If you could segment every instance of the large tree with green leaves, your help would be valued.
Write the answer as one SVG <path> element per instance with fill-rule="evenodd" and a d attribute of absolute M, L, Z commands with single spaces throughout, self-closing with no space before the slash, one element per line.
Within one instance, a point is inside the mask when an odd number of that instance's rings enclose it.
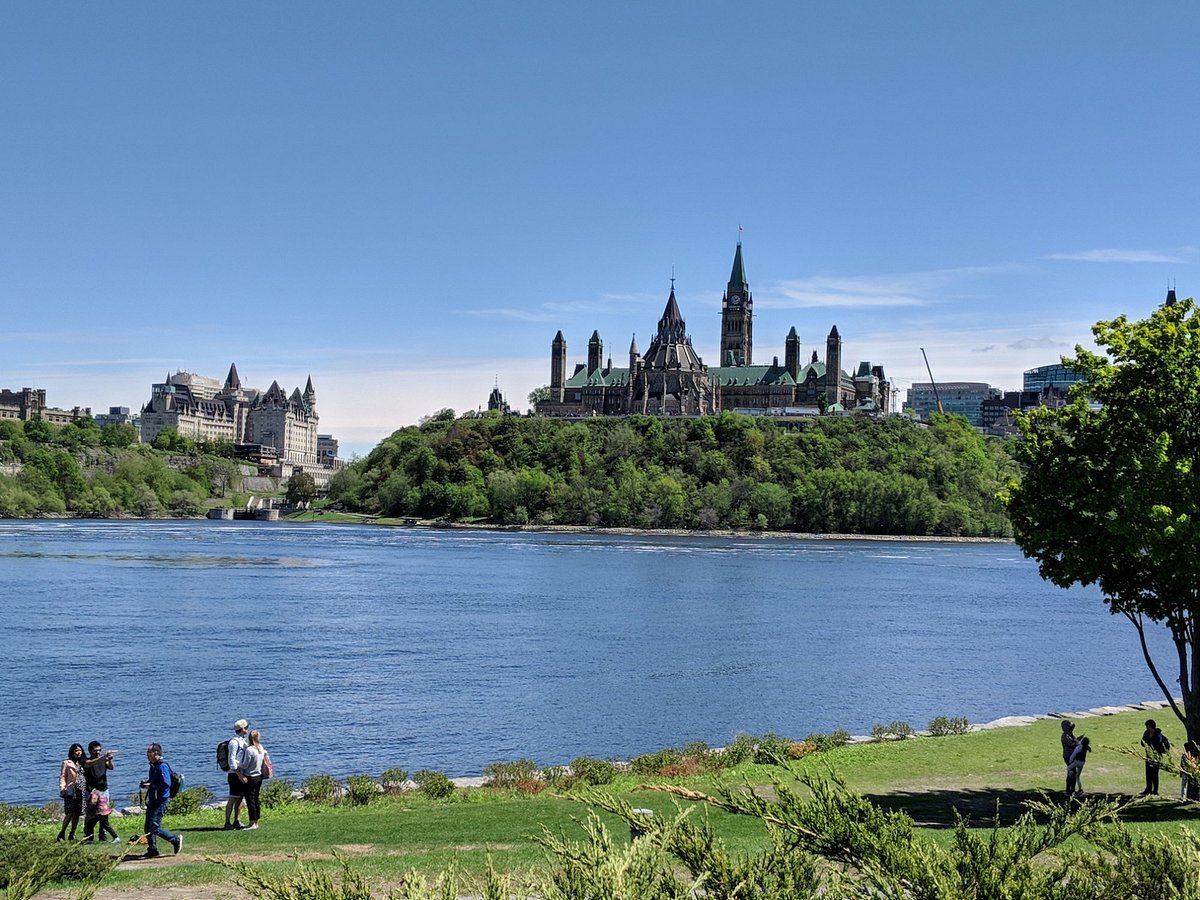
<path fill-rule="evenodd" d="M 1200 740 L 1200 505 L 1200 314 L 1191 300 L 1164 304 L 1145 320 L 1130 322 L 1125 316 L 1095 324 L 1093 332 L 1100 355 L 1077 347 L 1075 357 L 1063 361 L 1086 376 L 1086 383 L 1072 388 L 1072 403 L 1058 410 L 1041 408 L 1021 419 L 1024 440 L 1016 451 L 1025 473 L 1009 494 L 1008 505 L 1016 540 L 1026 555 L 1036 559 L 1043 577 L 1061 586 L 1098 584 L 1112 613 L 1124 615 L 1136 628 L 1148 667 L 1193 741 Z M 1150 622 L 1165 624 L 1173 641 L 1176 658 L 1160 668 L 1148 646 L 1145 633 Z"/>

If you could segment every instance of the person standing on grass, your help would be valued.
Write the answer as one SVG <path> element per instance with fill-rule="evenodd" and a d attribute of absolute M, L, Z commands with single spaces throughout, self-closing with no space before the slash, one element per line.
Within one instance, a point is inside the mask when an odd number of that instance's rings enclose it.
<path fill-rule="evenodd" d="M 81 744 L 73 743 L 69 748 L 67 756 L 60 766 L 59 792 L 64 808 L 63 822 L 57 837 L 59 841 L 65 840 L 74 841 L 79 819 L 83 813 L 84 796 L 86 792 L 86 781 L 83 768 L 84 760 L 84 751 Z"/>
<path fill-rule="evenodd" d="M 148 746 L 146 753 L 149 764 L 148 778 L 140 783 L 140 787 L 147 792 L 144 828 L 148 848 L 144 858 L 150 859 L 160 856 L 156 842 L 157 837 L 161 837 L 172 845 L 174 853 L 178 854 L 182 848 L 183 836 L 174 834 L 164 828 L 162 822 L 171 794 L 171 774 L 170 767 L 162 758 L 162 750 L 160 744 L 152 743 Z"/>
<path fill-rule="evenodd" d="M 1070 766 L 1071 757 L 1078 743 L 1074 735 L 1074 723 L 1068 720 L 1064 720 L 1061 725 L 1062 731 L 1061 741 L 1064 764 L 1067 768 L 1066 777 L 1066 794 L 1069 799 L 1075 792 L 1075 786 Z"/>
<path fill-rule="evenodd" d="M 88 791 L 84 833 L 84 843 L 90 843 L 95 840 L 94 831 L 99 824 L 99 839 L 102 843 L 106 838 L 106 834 L 111 834 L 112 843 L 119 842 L 119 836 L 110 824 L 111 800 L 108 792 L 107 773 L 114 768 L 114 755 L 112 751 L 102 753 L 102 744 L 94 740 L 88 744 L 88 756 L 84 763 L 84 774 Z"/>
<path fill-rule="evenodd" d="M 225 809 L 225 830 L 241 829 L 240 813 L 247 789 L 248 777 L 246 773 L 248 741 L 248 720 L 240 719 L 234 723 L 234 738 L 230 739 L 228 746 L 229 773 L 227 778 L 228 790 L 228 797 Z"/>
<path fill-rule="evenodd" d="M 1200 749 L 1195 742 L 1188 740 L 1185 744 L 1180 760 L 1180 773 L 1181 777 L 1180 800 L 1188 801 L 1200 799 Z"/>
<path fill-rule="evenodd" d="M 1074 797 L 1082 797 L 1084 792 L 1082 785 L 1081 775 L 1086 763 L 1086 758 L 1090 750 L 1090 741 L 1086 736 L 1080 738 L 1072 752 L 1068 767 L 1068 785 L 1074 785 L 1076 789 Z"/>
<path fill-rule="evenodd" d="M 1141 796 L 1154 795 L 1159 794 L 1159 775 L 1161 759 L 1170 749 L 1170 743 L 1152 718 L 1145 721 L 1145 729 L 1140 744 L 1148 750 L 1145 759 L 1145 787 Z"/>
<path fill-rule="evenodd" d="M 247 811 L 249 818 L 249 829 L 258 829 L 260 816 L 260 794 L 267 754 L 258 730 L 252 730 L 249 734 L 249 742 L 247 750 L 247 779 L 245 797 Z"/>

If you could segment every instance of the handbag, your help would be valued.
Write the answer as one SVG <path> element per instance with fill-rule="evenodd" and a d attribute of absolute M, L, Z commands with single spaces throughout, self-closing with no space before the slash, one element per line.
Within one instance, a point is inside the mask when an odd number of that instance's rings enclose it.
<path fill-rule="evenodd" d="M 265 755 L 261 767 L 261 775 L 263 780 L 270 779 L 273 775 L 273 766 L 269 755 Z"/>

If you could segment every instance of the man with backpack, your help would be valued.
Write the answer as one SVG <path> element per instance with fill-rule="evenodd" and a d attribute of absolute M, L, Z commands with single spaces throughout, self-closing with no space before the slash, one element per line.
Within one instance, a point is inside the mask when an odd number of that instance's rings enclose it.
<path fill-rule="evenodd" d="M 147 792 L 144 831 L 147 840 L 148 848 L 144 858 L 150 859 L 160 856 L 156 843 L 156 838 L 161 837 L 172 845 L 174 853 L 178 854 L 182 847 L 183 837 L 170 832 L 162 826 L 162 820 L 172 793 L 172 786 L 175 780 L 168 764 L 163 760 L 161 746 L 155 742 L 148 746 L 146 754 L 149 762 L 149 771 L 148 778 L 141 782 L 141 787 Z"/>
<path fill-rule="evenodd" d="M 240 821 L 240 812 L 247 790 L 248 778 L 245 773 L 249 758 L 247 753 L 248 743 L 247 737 L 249 722 L 243 718 L 234 723 L 234 737 L 227 742 L 225 763 L 221 766 L 227 771 L 228 795 L 225 811 L 225 830 L 240 829 L 244 827 Z M 222 752 L 218 746 L 218 764 L 221 765 Z"/>
<path fill-rule="evenodd" d="M 1145 760 L 1145 788 L 1142 792 L 1142 796 L 1159 794 L 1159 773 L 1161 759 L 1171 750 L 1169 741 L 1152 718 L 1145 721 L 1145 729 L 1140 744 L 1148 750 Z"/>

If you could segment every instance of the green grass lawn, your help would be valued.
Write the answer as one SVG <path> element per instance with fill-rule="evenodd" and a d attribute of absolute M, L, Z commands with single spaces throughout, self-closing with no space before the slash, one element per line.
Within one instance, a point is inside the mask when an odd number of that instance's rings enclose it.
<path fill-rule="evenodd" d="M 221 811 L 203 811 L 187 817 L 168 817 L 166 826 L 185 835 L 184 854 L 158 863 L 129 863 L 112 873 L 107 883 L 115 887 L 231 883 L 232 873 L 216 861 L 247 862 L 273 869 L 291 869 L 297 857 L 318 865 L 337 866 L 335 854 L 345 855 L 366 875 L 387 881 L 412 868 L 430 874 L 452 865 L 469 875 L 484 871 L 489 856 L 500 871 L 522 871 L 539 865 L 543 854 L 536 840 L 543 828 L 577 837 L 590 808 L 576 793 L 520 795 L 510 791 L 471 789 L 456 791 L 450 800 L 433 800 L 417 793 L 381 798 L 366 806 L 319 807 L 302 804 L 265 812 L 259 831 L 225 832 Z M 884 807 L 905 810 L 934 840 L 948 840 L 956 809 L 981 826 L 989 826 L 998 806 L 1003 823 L 1013 821 L 1027 800 L 1062 798 L 1063 778 L 1058 719 L 955 736 L 845 746 L 791 763 L 787 768 L 747 764 L 721 776 L 722 780 L 766 790 L 773 781 L 794 784 L 805 772 L 842 777 L 848 787 Z M 1143 762 L 1135 755 L 1146 712 L 1077 720 L 1076 735 L 1090 737 L 1094 748 L 1082 778 L 1088 792 L 1129 797 L 1143 787 Z M 1160 799 L 1137 804 L 1126 811 L 1126 819 L 1138 829 L 1198 829 L 1200 807 L 1177 802 L 1179 777 L 1163 772 Z M 704 812 L 731 847 L 748 849 L 763 843 L 766 832 L 757 820 L 715 810 Z M 641 778 L 626 775 L 609 788 L 635 805 L 671 816 L 676 801 L 664 794 L 637 789 Z M 1151 713 L 1171 738 L 1175 757 L 1184 740 L 1181 726 L 1167 710 Z M 716 785 L 714 775 L 674 781 L 703 792 Z M 626 824 L 607 813 L 600 817 L 622 841 L 628 836 Z M 133 830 L 135 820 L 123 819 L 116 823 L 123 836 Z M 113 852 L 110 845 L 93 852 Z"/>

